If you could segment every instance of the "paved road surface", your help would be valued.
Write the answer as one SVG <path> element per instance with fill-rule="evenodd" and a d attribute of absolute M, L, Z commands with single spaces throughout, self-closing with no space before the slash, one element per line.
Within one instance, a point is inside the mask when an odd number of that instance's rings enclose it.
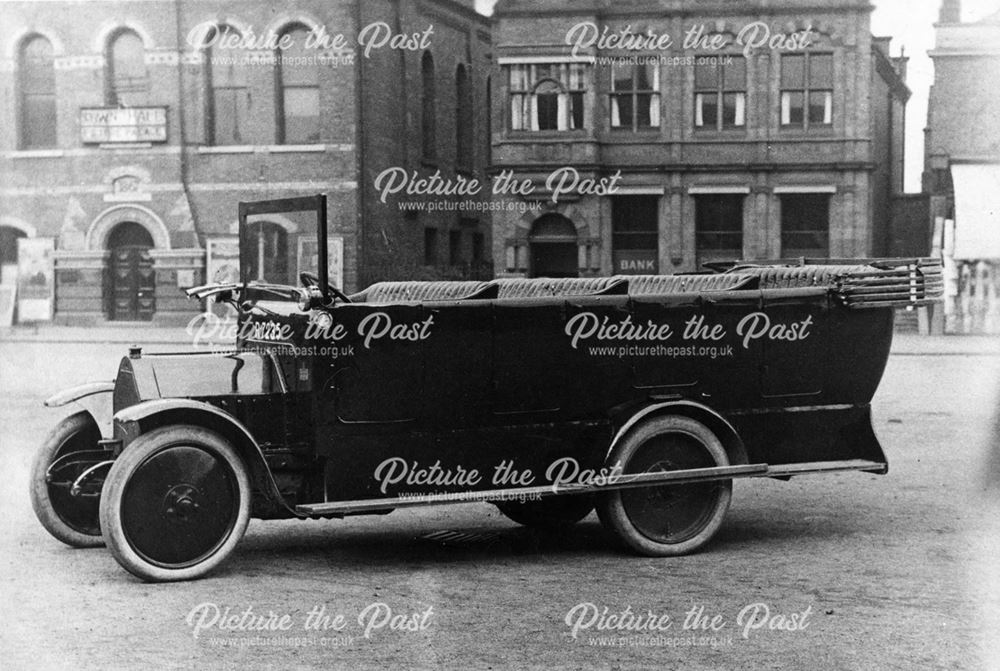
<path fill-rule="evenodd" d="M 1000 356 L 892 356 L 875 406 L 876 426 L 892 465 L 889 475 L 850 474 L 806 477 L 786 482 L 737 482 L 728 520 L 710 547 L 699 555 L 674 559 L 637 558 L 617 550 L 592 516 L 567 535 L 539 535 L 517 528 L 484 504 L 396 512 L 389 516 L 325 522 L 252 522 L 246 538 L 223 569 L 204 581 L 148 586 L 125 574 L 105 550 L 70 550 L 48 536 L 34 520 L 27 497 L 27 475 L 33 449 L 59 413 L 39 407 L 45 394 L 69 383 L 111 377 L 123 346 L 0 342 L 0 589 L 0 664 L 6 669 L 225 668 L 469 668 L 865 669 L 1000 668 L 999 493 L 987 487 Z M 582 624 L 591 618 L 590 604 L 600 612 L 669 616 L 672 626 L 651 639 L 581 627 L 575 640 L 566 619 L 571 610 Z M 229 631 L 210 625 L 216 607 L 250 623 L 257 616 L 288 616 L 285 631 Z M 771 616 L 764 627 L 745 633 L 738 620 L 766 608 Z M 683 629 L 689 612 L 721 627 L 715 634 Z M 305 628 L 322 614 L 332 623 L 337 613 L 345 617 L 343 630 Z M 418 631 L 392 630 L 392 623 L 417 626 Z M 801 624 L 794 632 L 769 626 Z"/>

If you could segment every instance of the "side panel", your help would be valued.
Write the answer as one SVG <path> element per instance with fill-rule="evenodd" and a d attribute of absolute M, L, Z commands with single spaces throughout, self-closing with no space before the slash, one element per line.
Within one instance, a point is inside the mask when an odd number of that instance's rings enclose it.
<path fill-rule="evenodd" d="M 819 289 L 752 291 L 632 299 L 620 296 L 390 305 L 364 304 L 337 307 L 333 313 L 346 334 L 338 343 L 343 353 L 330 361 L 313 408 L 318 453 L 326 458 L 327 501 L 496 488 L 495 473 L 505 463 L 522 473 L 530 468 L 536 485 L 554 459 L 573 456 L 582 468 L 599 468 L 618 421 L 651 403 L 682 399 L 705 405 L 733 423 L 752 463 L 780 464 L 855 459 L 886 461 L 872 429 L 868 404 L 883 370 L 891 337 L 891 314 L 878 310 L 850 310 L 831 303 L 826 290 Z"/>
<path fill-rule="evenodd" d="M 773 465 L 794 463 L 862 459 L 882 463 L 886 463 L 886 457 L 872 427 L 870 405 L 852 406 L 810 407 L 775 409 L 768 411 L 730 414 L 728 418 L 744 440 L 750 463 L 765 463 Z"/>

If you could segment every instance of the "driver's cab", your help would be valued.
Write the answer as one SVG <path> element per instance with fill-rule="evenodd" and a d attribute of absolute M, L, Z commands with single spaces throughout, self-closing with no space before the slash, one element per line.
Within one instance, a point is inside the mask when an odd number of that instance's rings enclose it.
<path fill-rule="evenodd" d="M 326 195 L 321 194 L 313 196 L 239 203 L 239 231 L 240 257 L 238 277 L 216 278 L 214 282 L 187 290 L 187 294 L 192 297 L 229 305 L 237 320 L 237 350 L 265 350 L 279 361 L 290 389 L 310 386 L 309 364 L 300 362 L 313 358 L 308 347 L 318 345 L 315 335 L 327 324 L 332 323 L 332 308 L 337 304 L 349 303 L 351 299 L 332 283 L 327 250 Z"/>
<path fill-rule="evenodd" d="M 212 282 L 187 290 L 189 296 L 229 304 L 235 309 L 240 327 L 240 340 L 246 339 L 252 331 L 244 324 L 261 322 L 260 317 L 287 317 L 333 306 L 337 302 L 351 301 L 332 281 L 328 258 L 327 209 L 325 193 L 312 196 L 239 203 L 239 278 L 210 278 Z"/>

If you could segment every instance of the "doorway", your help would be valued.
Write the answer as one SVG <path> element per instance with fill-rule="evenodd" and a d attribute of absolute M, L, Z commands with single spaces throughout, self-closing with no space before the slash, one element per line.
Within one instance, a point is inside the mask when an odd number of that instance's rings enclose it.
<path fill-rule="evenodd" d="M 155 310 L 155 273 L 150 252 L 154 245 L 149 232 L 140 224 L 133 222 L 124 222 L 114 228 L 108 238 L 110 257 L 106 287 L 108 318 L 115 321 L 151 321 Z"/>
<path fill-rule="evenodd" d="M 18 270 L 18 239 L 25 237 L 25 233 L 18 229 L 7 226 L 0 226 L 0 284 L 11 285 L 15 284 Z"/>
<path fill-rule="evenodd" d="M 578 238 L 575 226 L 569 219 L 559 214 L 551 213 L 542 216 L 533 223 L 529 238 L 530 248 L 530 268 L 532 277 L 566 278 L 579 276 L 578 259 Z"/>

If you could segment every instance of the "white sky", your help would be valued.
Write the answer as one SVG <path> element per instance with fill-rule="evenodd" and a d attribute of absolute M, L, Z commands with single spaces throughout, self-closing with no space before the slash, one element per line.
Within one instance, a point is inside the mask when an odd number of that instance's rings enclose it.
<path fill-rule="evenodd" d="M 933 48 L 934 38 L 933 24 L 937 21 L 941 0 L 872 0 L 875 7 L 871 20 L 873 34 L 880 36 L 892 36 L 892 55 L 898 55 L 902 47 L 910 58 L 907 81 L 912 93 L 907 109 L 906 132 L 906 191 L 919 192 L 923 158 L 923 131 L 926 124 L 927 102 L 929 88 L 933 80 L 933 63 L 926 53 Z M 975 21 L 1000 10 L 1000 0 L 962 0 L 963 21 Z M 489 15 L 496 0 L 476 0 L 477 10 Z"/>

